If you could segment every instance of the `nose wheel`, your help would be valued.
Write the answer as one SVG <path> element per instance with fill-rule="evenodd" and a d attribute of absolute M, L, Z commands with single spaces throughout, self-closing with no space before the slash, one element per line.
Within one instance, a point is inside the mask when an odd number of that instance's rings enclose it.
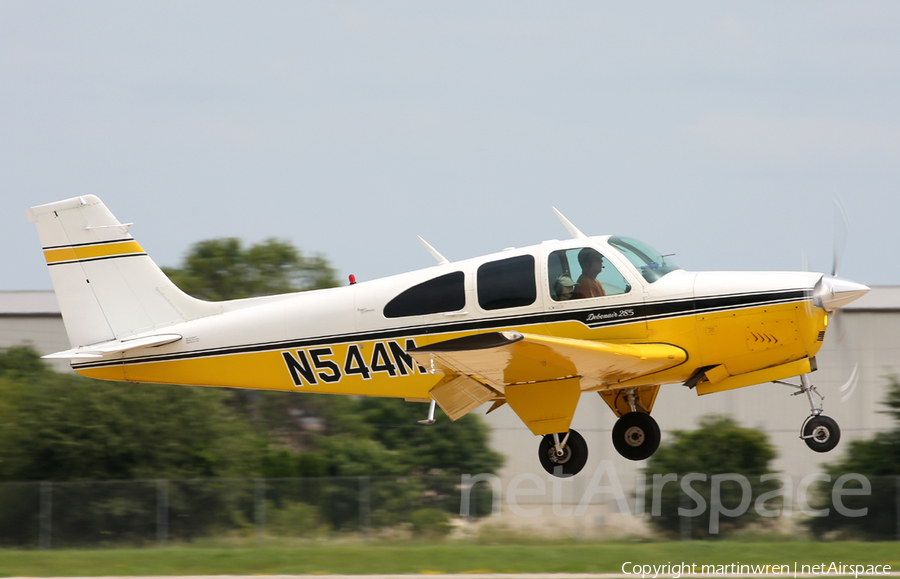
<path fill-rule="evenodd" d="M 835 448 L 840 440 L 840 429 L 837 423 L 830 417 L 823 415 L 812 415 L 803 424 L 801 437 L 806 443 L 809 448 L 817 452 L 827 452 Z"/>
<path fill-rule="evenodd" d="M 539 459 L 542 466 L 549 474 L 563 478 L 575 475 L 582 470 L 586 463 L 588 455 L 588 448 L 584 438 L 576 431 L 571 429 L 566 433 L 545 435 L 542 439 L 539 446 Z"/>
<path fill-rule="evenodd" d="M 810 404 L 811 414 L 802 425 L 800 438 L 804 440 L 808 447 L 814 451 L 822 453 L 832 451 L 840 441 L 840 429 L 836 421 L 822 413 L 824 398 L 810 382 L 807 374 L 801 374 L 800 378 L 801 382 L 800 386 L 780 381 L 774 382 L 794 388 L 798 391 L 791 395 L 806 395 Z M 816 405 L 813 395 L 819 396 L 820 404 Z"/>
<path fill-rule="evenodd" d="M 623 415 L 615 424 L 612 433 L 612 438 L 614 446 L 621 456 L 634 461 L 647 459 L 657 450 L 661 437 L 660 429 L 656 421 L 648 414 L 635 411 Z"/>

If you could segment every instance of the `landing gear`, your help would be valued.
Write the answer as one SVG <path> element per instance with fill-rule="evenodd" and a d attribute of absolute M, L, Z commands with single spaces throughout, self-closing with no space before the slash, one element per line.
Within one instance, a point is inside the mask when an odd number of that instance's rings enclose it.
<path fill-rule="evenodd" d="M 800 386 L 780 381 L 775 382 L 798 389 L 792 396 L 805 394 L 808 398 L 812 414 L 802 424 L 800 438 L 804 440 L 811 450 L 822 453 L 830 451 L 836 447 L 840 440 L 840 429 L 835 420 L 823 414 L 823 404 L 824 398 L 810 382 L 807 374 L 801 374 L 800 378 L 801 382 Z M 820 405 L 815 404 L 814 394 L 819 397 Z"/>
<path fill-rule="evenodd" d="M 840 429 L 837 423 L 830 417 L 823 415 L 814 416 L 809 417 L 803 424 L 801 438 L 804 439 L 808 447 L 817 452 L 827 452 L 835 448 L 840 440 Z"/>
<path fill-rule="evenodd" d="M 628 459 L 635 461 L 647 459 L 657 450 L 661 437 L 660 429 L 656 421 L 648 414 L 634 411 L 623 415 L 616 423 L 612 432 L 613 443 L 619 454 Z"/>
<path fill-rule="evenodd" d="M 563 478 L 573 476 L 582 470 L 586 463 L 588 455 L 588 448 L 584 439 L 577 431 L 570 429 L 566 434 L 548 434 L 543 437 L 539 446 L 539 457 L 542 467 L 551 475 Z"/>

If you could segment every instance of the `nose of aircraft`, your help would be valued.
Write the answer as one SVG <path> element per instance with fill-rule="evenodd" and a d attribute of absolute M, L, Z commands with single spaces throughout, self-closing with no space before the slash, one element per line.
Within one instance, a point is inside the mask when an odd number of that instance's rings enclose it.
<path fill-rule="evenodd" d="M 861 297 L 871 290 L 868 286 L 834 276 L 824 275 L 814 287 L 814 298 L 817 305 L 830 312 L 842 307 L 852 302 Z"/>

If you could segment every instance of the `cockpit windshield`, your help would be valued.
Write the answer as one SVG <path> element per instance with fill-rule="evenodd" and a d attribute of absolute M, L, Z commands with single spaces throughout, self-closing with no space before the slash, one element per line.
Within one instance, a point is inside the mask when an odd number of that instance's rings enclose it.
<path fill-rule="evenodd" d="M 653 283 L 667 274 L 681 268 L 652 248 L 642 242 L 631 238 L 615 236 L 608 239 L 608 243 L 622 253 L 638 270 L 647 282 Z"/>

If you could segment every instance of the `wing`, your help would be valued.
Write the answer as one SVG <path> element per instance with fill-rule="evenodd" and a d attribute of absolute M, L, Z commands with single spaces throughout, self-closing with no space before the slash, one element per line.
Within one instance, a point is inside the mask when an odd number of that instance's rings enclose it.
<path fill-rule="evenodd" d="M 627 380 L 661 371 L 683 363 L 688 357 L 683 349 L 667 344 L 622 344 L 554 337 L 516 332 L 493 332 L 438 342 L 408 351 L 423 366 L 432 367 L 448 376 L 447 380 L 432 391 L 432 396 L 452 419 L 456 419 L 486 401 L 505 399 L 533 431 L 560 432 L 566 431 L 581 391 L 601 389 Z"/>

